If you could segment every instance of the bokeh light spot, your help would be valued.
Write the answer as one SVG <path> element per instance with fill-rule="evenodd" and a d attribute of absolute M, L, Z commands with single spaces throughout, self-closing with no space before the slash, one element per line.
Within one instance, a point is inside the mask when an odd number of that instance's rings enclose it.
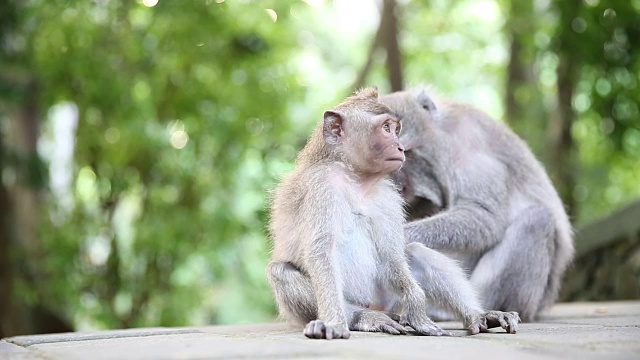
<path fill-rule="evenodd" d="M 604 78 L 599 78 L 601 79 L 598 79 L 595 85 L 595 88 L 598 94 L 602 96 L 607 96 L 610 92 L 612 88 L 611 84 L 608 80 Z"/>
<path fill-rule="evenodd" d="M 105 132 L 105 140 L 110 144 L 114 144 L 119 141 L 120 137 L 120 133 L 118 129 L 114 127 L 109 127 Z"/>
<path fill-rule="evenodd" d="M 303 0 L 303 2 L 304 2 L 310 6 L 314 8 L 317 8 L 323 5 L 324 4 L 324 0 Z"/>
<path fill-rule="evenodd" d="M 573 100 L 573 106 L 576 111 L 581 112 L 581 113 L 586 111 L 590 108 L 591 104 L 591 101 L 589 97 L 585 94 L 578 94 Z"/>
<path fill-rule="evenodd" d="M 159 1 L 160 0 L 143 0 L 143 5 L 147 7 L 153 7 L 157 5 Z"/>
<path fill-rule="evenodd" d="M 187 144 L 189 140 L 189 137 L 187 133 L 183 130 L 178 130 L 174 132 L 171 135 L 170 141 L 172 146 L 176 149 L 183 149 Z"/>
<path fill-rule="evenodd" d="M 265 11 L 269 16 L 274 23 L 276 22 L 278 17 L 276 11 L 272 9 L 265 9 Z"/>
<path fill-rule="evenodd" d="M 573 30 L 577 33 L 584 33 L 587 28 L 587 22 L 581 17 L 577 17 L 572 21 L 571 25 Z"/>

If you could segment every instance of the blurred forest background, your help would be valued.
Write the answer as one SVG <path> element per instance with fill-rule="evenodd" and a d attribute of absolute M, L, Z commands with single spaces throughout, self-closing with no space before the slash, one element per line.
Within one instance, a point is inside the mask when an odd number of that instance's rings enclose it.
<path fill-rule="evenodd" d="M 429 82 L 449 97 L 474 104 L 514 128 L 530 145 L 551 174 L 578 227 L 640 198 L 640 0 L 382 0 L 378 1 L 322 0 L 127 0 L 0 0 L 0 336 L 53 331 L 271 321 L 276 313 L 264 274 L 270 247 L 265 231 L 267 194 L 281 175 L 291 169 L 297 151 L 322 113 L 360 85 L 377 85 L 383 93 Z"/>

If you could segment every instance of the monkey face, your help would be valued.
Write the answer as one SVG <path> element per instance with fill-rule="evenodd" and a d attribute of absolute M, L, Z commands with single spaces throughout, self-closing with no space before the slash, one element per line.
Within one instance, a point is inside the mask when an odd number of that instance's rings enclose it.
<path fill-rule="evenodd" d="M 399 120 L 388 113 L 380 114 L 365 113 L 360 115 L 357 121 L 345 124 L 345 136 L 343 144 L 343 151 L 353 169 L 362 176 L 375 178 L 388 175 L 398 171 L 405 161 L 404 148 L 399 139 L 401 124 Z"/>
<path fill-rule="evenodd" d="M 375 115 L 371 120 L 372 124 L 369 149 L 370 164 L 379 168 L 379 171 L 385 174 L 397 172 L 402 166 L 405 160 L 404 148 L 399 139 L 402 126 L 400 121 L 396 118 L 388 114 Z"/>

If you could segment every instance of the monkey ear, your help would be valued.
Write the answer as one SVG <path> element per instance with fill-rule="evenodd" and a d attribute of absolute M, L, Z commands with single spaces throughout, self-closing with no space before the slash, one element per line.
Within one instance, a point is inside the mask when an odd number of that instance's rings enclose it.
<path fill-rule="evenodd" d="M 416 96 L 416 100 L 421 107 L 425 110 L 429 112 L 432 112 L 436 110 L 436 105 L 424 89 L 420 89 L 420 90 Z"/>
<path fill-rule="evenodd" d="M 324 116 L 323 134 L 326 143 L 333 145 L 337 144 L 340 140 L 343 135 L 343 116 L 339 112 L 333 111 L 325 111 Z"/>

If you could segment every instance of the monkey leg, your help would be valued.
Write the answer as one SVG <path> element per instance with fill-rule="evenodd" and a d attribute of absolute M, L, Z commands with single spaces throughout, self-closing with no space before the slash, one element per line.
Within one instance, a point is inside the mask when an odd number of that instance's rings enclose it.
<path fill-rule="evenodd" d="M 496 309 L 506 311 L 517 311 L 524 321 L 533 321 L 545 300 L 545 293 L 552 269 L 552 261 L 555 250 L 555 223 L 552 213 L 545 208 L 537 207 L 531 207 L 522 211 L 515 221 L 507 228 L 503 241 L 482 256 L 471 274 L 471 281 L 479 292 L 485 306 L 490 309 Z M 555 297 L 556 293 L 549 295 Z"/>
<path fill-rule="evenodd" d="M 277 305 L 281 314 L 290 321 L 302 325 L 306 324 L 304 332 L 307 337 L 318 338 L 335 337 L 334 334 L 326 335 L 327 331 L 332 332 L 321 320 L 317 320 L 318 308 L 317 301 L 314 295 L 310 278 L 290 262 L 272 262 L 267 266 L 267 277 L 273 289 Z M 344 303 L 347 316 L 348 329 L 354 331 L 383 332 L 391 334 L 406 334 L 406 329 L 398 323 L 399 318 L 396 314 L 367 309 L 361 306 Z"/>
<path fill-rule="evenodd" d="M 268 280 L 274 292 L 274 297 L 280 313 L 289 321 L 299 324 L 305 324 L 313 320 L 317 319 L 318 310 L 317 303 L 309 277 L 290 262 L 277 262 L 273 261 L 268 264 L 266 272 Z"/>
<path fill-rule="evenodd" d="M 515 333 L 517 329 L 517 324 L 520 320 L 516 312 L 484 311 L 480 304 L 478 297 L 471 283 L 466 277 L 462 269 L 457 262 L 434 250 L 430 249 L 419 243 L 409 243 L 406 247 L 410 267 L 414 277 L 423 289 L 429 302 L 452 312 L 460 319 L 472 335 L 481 332 L 485 332 L 492 327 L 501 327 L 509 333 Z"/>
<path fill-rule="evenodd" d="M 423 289 L 429 303 L 453 313 L 468 326 L 478 321 L 484 312 L 477 295 L 458 263 L 444 255 L 421 244 L 415 242 L 407 244 L 406 251 L 413 276 Z"/>

